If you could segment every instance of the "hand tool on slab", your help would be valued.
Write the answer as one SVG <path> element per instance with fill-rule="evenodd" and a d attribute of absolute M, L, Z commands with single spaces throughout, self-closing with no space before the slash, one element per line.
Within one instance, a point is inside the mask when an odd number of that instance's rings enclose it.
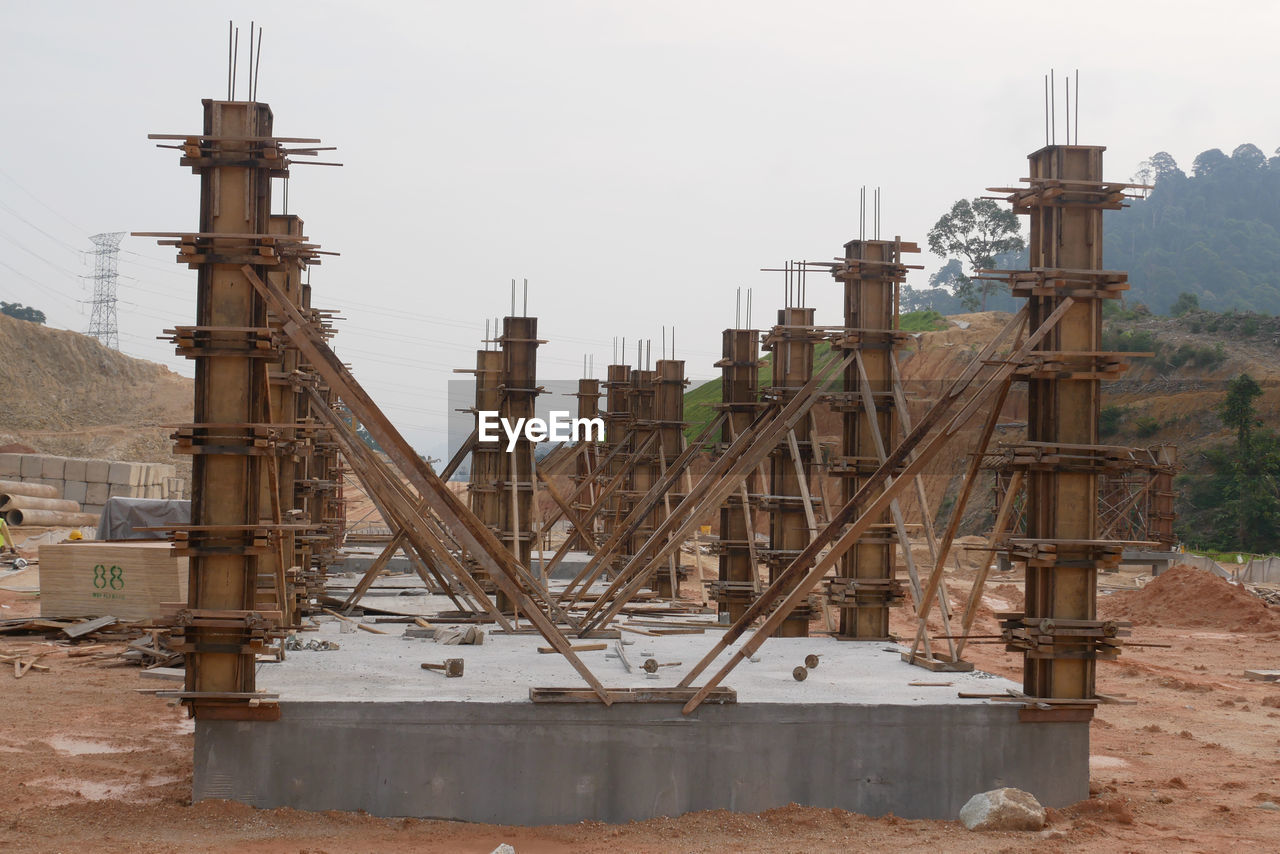
<path fill-rule="evenodd" d="M 464 670 L 464 659 L 458 658 L 450 658 L 441 663 L 422 663 L 420 668 L 444 672 L 445 677 L 462 677 Z"/>

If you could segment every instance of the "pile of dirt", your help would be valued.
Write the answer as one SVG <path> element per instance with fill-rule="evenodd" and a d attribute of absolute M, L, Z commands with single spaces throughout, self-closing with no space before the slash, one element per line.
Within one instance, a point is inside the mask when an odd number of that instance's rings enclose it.
<path fill-rule="evenodd" d="M 1211 573 L 1185 565 L 1179 565 L 1160 575 L 1140 590 L 1120 591 L 1100 600 L 1098 610 L 1101 618 L 1130 620 L 1138 624 L 1186 627 L 1208 627 L 1235 632 L 1262 633 L 1280 631 L 1280 610 L 1270 608 L 1266 603 L 1243 588 Z"/>
<path fill-rule="evenodd" d="M 4 395 L 0 412 L 0 443 L 15 443 L 39 453 L 141 461 L 177 463 L 185 472 L 190 461 L 172 456 L 171 425 L 192 421 L 192 381 L 157 363 L 135 358 L 105 347 L 92 337 L 0 315 L 0 389 Z"/>

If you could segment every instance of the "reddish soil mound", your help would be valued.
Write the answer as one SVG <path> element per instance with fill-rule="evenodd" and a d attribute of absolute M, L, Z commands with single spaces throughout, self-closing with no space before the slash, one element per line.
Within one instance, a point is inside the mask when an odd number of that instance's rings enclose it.
<path fill-rule="evenodd" d="M 1227 631 L 1258 633 L 1280 631 L 1280 611 L 1271 608 L 1262 600 L 1244 589 L 1208 572 L 1183 565 L 1179 565 L 1159 576 L 1140 590 L 1117 592 L 1099 601 L 1099 613 L 1102 618 L 1131 620 L 1137 624 L 1214 628 Z"/>

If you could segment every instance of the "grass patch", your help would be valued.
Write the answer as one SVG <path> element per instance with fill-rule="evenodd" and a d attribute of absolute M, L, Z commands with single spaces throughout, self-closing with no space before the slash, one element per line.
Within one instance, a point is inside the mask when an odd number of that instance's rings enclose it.
<path fill-rule="evenodd" d="M 904 331 L 915 332 L 940 331 L 947 328 L 949 323 L 943 315 L 935 310 L 930 309 L 906 312 L 899 315 L 899 328 Z"/>

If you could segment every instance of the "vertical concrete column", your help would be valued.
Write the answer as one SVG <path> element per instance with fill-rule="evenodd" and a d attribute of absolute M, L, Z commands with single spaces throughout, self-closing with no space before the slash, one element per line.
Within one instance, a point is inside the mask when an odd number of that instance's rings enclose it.
<path fill-rule="evenodd" d="M 845 244 L 845 264 L 834 271 L 844 286 L 844 334 L 832 347 L 841 356 L 856 350 L 863 366 L 851 362 L 844 372 L 844 393 L 837 408 L 843 412 L 842 454 L 832 472 L 842 478 L 842 500 L 849 501 L 880 465 L 879 444 L 888 452 L 896 446 L 898 435 L 897 415 L 894 403 L 892 362 L 898 337 L 898 288 L 906 273 L 901 263 L 901 241 L 857 240 Z M 889 608 L 903 597 L 901 582 L 896 577 L 896 536 L 888 509 L 841 559 L 839 574 L 830 587 L 831 602 L 840 608 L 839 635 L 850 639 L 879 640 L 889 638 Z M 865 403 L 864 391 L 875 406 L 874 416 Z M 862 370 L 868 383 L 864 389 Z"/>
<path fill-rule="evenodd" d="M 655 371 L 648 369 L 637 369 L 631 372 L 630 407 L 634 432 L 633 437 L 632 467 L 626 491 L 620 495 L 620 515 L 624 520 L 660 478 L 656 435 L 658 431 L 654 413 L 655 399 Z M 628 541 L 620 560 L 629 560 L 652 535 L 656 521 L 656 511 L 650 511 Z M 670 596 L 670 585 L 659 576 L 652 576 L 646 581 L 662 595 Z"/>
<path fill-rule="evenodd" d="M 684 410 L 684 392 L 686 385 L 683 360 L 661 359 L 656 362 L 655 381 L 654 419 L 659 435 L 654 451 L 659 460 L 658 471 L 660 476 L 666 473 L 683 450 Z M 661 596 L 675 598 L 679 595 L 678 583 L 680 576 L 679 551 L 669 559 L 668 566 L 657 569 L 656 589 Z M 676 482 L 653 511 L 653 528 L 662 525 L 671 510 L 684 497 Z M 673 570 L 676 576 L 674 584 L 672 578 Z"/>
<path fill-rule="evenodd" d="M 769 466 L 770 481 L 769 494 L 763 505 L 770 513 L 770 539 L 766 559 L 771 584 L 809 543 L 812 536 L 809 521 L 813 513 L 808 488 L 814 458 L 810 419 L 803 419 L 795 426 L 795 454 L 789 436 L 771 454 Z M 765 394 L 779 407 L 785 407 L 813 376 L 816 335 L 813 330 L 815 309 L 801 307 L 788 307 L 778 311 L 778 324 L 766 340 L 765 347 L 773 353 L 772 383 Z M 778 637 L 807 637 L 813 609 L 804 603 L 796 608 L 778 630 Z"/>
<path fill-rule="evenodd" d="M 534 443 L 526 438 L 522 431 L 511 451 L 503 450 L 500 513 L 500 538 L 522 566 L 532 569 L 531 558 L 534 522 Z M 537 317 L 504 317 L 501 341 L 502 365 L 502 399 L 499 409 L 501 416 L 511 425 L 534 417 L 536 397 L 538 393 L 536 375 Z M 495 601 L 504 613 L 513 610 L 515 604 L 499 591 Z"/>
<path fill-rule="evenodd" d="M 1148 538 L 1160 543 L 1163 548 L 1170 549 L 1178 542 L 1173 526 L 1176 516 L 1174 501 L 1176 497 L 1174 486 L 1174 478 L 1178 470 L 1178 456 L 1177 447 L 1173 445 L 1161 445 L 1154 449 L 1156 460 L 1159 466 L 1153 473 L 1153 481 L 1151 487 Z"/>
<path fill-rule="evenodd" d="M 498 441 L 477 441 L 472 451 L 468 488 L 470 509 L 482 523 L 496 533 L 501 533 L 503 515 L 501 509 L 503 494 L 502 482 L 504 478 L 504 445 L 499 431 Z M 479 412 L 501 412 L 503 369 L 503 354 L 501 350 L 477 350 L 475 374 L 475 410 L 478 424 Z M 495 589 L 488 573 L 473 556 L 468 556 L 468 566 L 479 584 L 489 593 Z"/>
<path fill-rule="evenodd" d="M 1026 572 L 1025 618 L 1032 619 L 1095 621 L 1099 552 L 1090 544 L 1098 538 L 1098 474 L 1086 467 L 1033 467 L 1026 472 L 1027 539 L 1054 544 L 1055 558 L 1029 560 Z M 1030 217 L 1029 267 L 1033 270 L 1102 271 L 1102 206 L 1089 196 L 1063 192 L 1063 182 L 1078 182 L 1077 187 L 1102 187 L 1102 146 L 1049 146 L 1029 155 L 1030 181 L 1033 191 L 1025 211 Z M 1028 442 L 1054 445 L 1097 446 L 1101 385 L 1094 371 L 1083 371 L 1060 378 L 1034 375 L 1028 381 Z M 1093 698 L 1097 663 L 1091 650 L 1024 650 L 1024 690 L 1032 697 Z M 1049 357 L 1055 352 L 1085 354 L 1101 351 L 1102 301 L 1084 288 L 1072 287 L 1074 302 L 1037 349 Z M 1029 296 L 1029 328 L 1036 329 L 1063 301 L 1065 289 L 1050 284 Z"/>
<path fill-rule="evenodd" d="M 626 469 L 629 463 L 628 446 L 632 444 L 629 437 L 632 425 L 632 415 L 630 411 L 631 367 L 624 364 L 614 364 L 607 367 L 605 409 L 606 441 L 601 455 L 613 457 L 605 473 L 607 481 L 611 481 Z M 629 489 L 629 476 L 623 475 L 623 481 L 606 500 L 599 515 L 602 525 L 602 540 L 607 541 L 618 527 L 622 519 L 620 512 L 622 504 L 618 493 Z M 616 556 L 612 560 L 615 567 L 619 562 L 620 558 Z"/>
<path fill-rule="evenodd" d="M 279 361 L 267 366 L 268 394 L 268 415 L 276 438 L 259 471 L 259 508 L 262 525 L 279 524 L 286 525 L 296 522 L 294 499 L 298 464 L 297 397 L 290 380 L 299 363 L 298 350 L 292 346 L 282 346 Z M 306 596 L 300 565 L 296 563 L 296 535 L 292 529 L 286 527 L 276 532 L 275 547 L 260 556 L 258 570 L 258 601 L 265 609 L 281 609 L 284 626 L 297 626 L 300 607 Z M 306 262 L 299 258 L 287 260 L 279 270 L 268 273 L 268 279 L 278 286 L 294 306 L 302 307 L 302 271 Z M 300 238 L 304 235 L 302 219 L 294 215 L 271 215 L 267 228 L 270 234 Z M 283 321 L 268 312 L 268 323 L 277 329 Z"/>
<path fill-rule="evenodd" d="M 304 435 L 305 441 L 300 447 L 294 475 L 292 505 L 299 510 L 297 522 L 315 525 L 315 461 L 317 445 L 328 437 L 326 433 L 310 430 Z M 306 595 L 301 609 L 308 612 L 311 594 L 321 594 L 323 584 L 320 571 L 313 563 L 315 533 L 308 532 L 294 536 L 295 549 L 294 562 L 302 569 Z M 295 417 L 299 424 L 314 425 L 318 419 L 311 413 L 310 399 L 300 387 L 292 392 Z M 299 280 L 299 303 L 304 315 L 310 315 L 312 292 L 311 284 Z M 299 358 L 294 365 L 300 380 L 306 382 L 315 382 L 311 365 Z"/>
<path fill-rule="evenodd" d="M 195 363 L 192 498 L 192 524 L 181 550 L 189 557 L 189 626 L 184 633 L 188 691 L 200 694 L 242 695 L 255 690 L 256 655 L 261 636 L 253 618 L 228 615 L 225 628 L 210 623 L 202 616 L 208 612 L 254 612 L 259 561 L 268 550 L 258 541 L 262 457 L 256 453 L 251 425 L 265 423 L 267 395 L 256 332 L 266 326 L 265 307 L 240 267 L 245 263 L 244 243 L 237 239 L 219 240 L 216 235 L 266 235 L 270 216 L 270 182 L 273 166 L 263 154 L 271 148 L 272 112 L 266 104 L 204 100 L 204 147 L 183 158 L 199 174 L 201 186 L 199 229 L 190 258 L 204 257 L 198 265 L 196 339 L 205 343 L 188 351 Z M 202 699 L 192 702 L 196 716 L 250 717 L 254 714 L 246 702 Z M 258 264 L 258 275 L 265 275 L 268 264 Z"/>
<path fill-rule="evenodd" d="M 731 623 L 739 619 L 751 604 L 760 586 L 755 558 L 753 525 L 748 524 L 755 496 L 760 492 L 761 482 L 757 469 L 753 469 L 745 482 L 746 508 L 742 489 L 729 495 L 720 509 L 719 566 L 718 579 L 710 588 L 710 595 L 719 605 L 719 613 L 727 615 Z M 761 405 L 759 398 L 759 367 L 758 332 L 747 329 L 728 329 L 723 332 L 722 359 L 715 364 L 722 369 L 722 402 L 718 407 L 726 413 L 726 421 L 721 430 L 721 442 L 726 447 L 750 428 Z"/>
<path fill-rule="evenodd" d="M 575 460 L 575 468 L 572 475 L 575 491 L 585 482 L 594 479 L 596 466 L 602 458 L 598 450 L 603 443 L 598 441 L 594 432 L 589 432 L 580 441 L 584 444 Z M 578 402 L 576 417 L 580 420 L 600 417 L 600 381 L 594 378 L 581 378 L 578 382 L 578 390 L 575 396 Z M 594 484 L 585 488 L 574 504 L 573 509 L 580 514 L 585 513 L 594 503 L 598 491 Z M 586 551 L 593 551 L 596 546 L 595 542 L 586 538 L 575 526 L 570 535 L 574 541 L 573 547 Z M 593 531 L 598 524 L 594 518 L 591 523 Z"/>
<path fill-rule="evenodd" d="M 297 553 L 296 565 L 302 568 L 308 600 L 322 595 L 326 567 L 336 559 L 344 536 L 346 517 L 342 488 L 343 466 L 339 447 L 327 430 L 311 430 L 307 432 L 308 440 L 298 462 L 294 506 L 301 510 L 299 521 L 306 522 L 311 530 L 295 537 Z M 301 378 L 332 406 L 338 405 L 335 395 L 307 361 L 299 359 L 296 367 Z M 328 313 L 315 308 L 312 302 L 313 289 L 309 283 L 301 282 L 300 289 L 303 314 L 314 324 L 332 331 Z M 300 389 L 295 397 L 295 409 L 299 422 L 313 427 L 323 422 L 319 413 L 313 411 L 311 398 Z"/>

